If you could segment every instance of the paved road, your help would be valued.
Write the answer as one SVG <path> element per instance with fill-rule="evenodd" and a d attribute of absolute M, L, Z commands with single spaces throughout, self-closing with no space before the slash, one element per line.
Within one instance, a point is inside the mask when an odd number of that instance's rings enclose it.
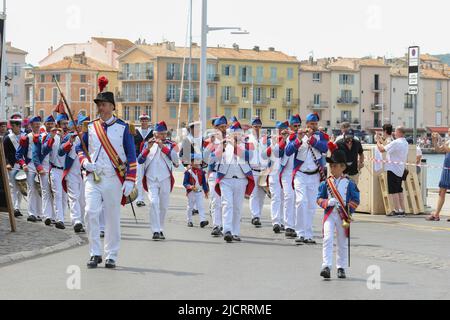
<path fill-rule="evenodd" d="M 87 246 L 83 246 L 0 268 L 0 299 L 7 299 L 187 299 L 400 299 L 433 299 L 450 298 L 450 224 L 443 222 L 431 225 L 421 218 L 393 219 L 382 217 L 359 216 L 353 227 L 353 244 L 352 267 L 349 271 L 349 279 L 345 281 L 333 280 L 325 283 L 319 276 L 321 261 L 321 245 L 297 247 L 283 236 L 273 234 L 268 218 L 270 209 L 266 204 L 264 228 L 256 230 L 251 226 L 246 202 L 242 233 L 243 243 L 225 244 L 222 239 L 210 238 L 210 229 L 190 229 L 185 226 L 184 217 L 186 199 L 183 192 L 177 188 L 171 198 L 170 217 L 166 232 L 168 241 L 156 243 L 152 241 L 148 223 L 148 208 L 138 210 L 139 225 L 135 224 L 129 207 L 123 213 L 123 240 L 118 269 L 113 271 L 102 269 L 88 271 L 84 266 L 88 258 Z M 79 266 L 81 290 L 70 290 L 67 285 L 68 279 L 74 279 L 67 272 L 70 266 Z M 368 269 L 380 270 L 381 289 L 370 290 L 367 285 Z M 320 242 L 321 231 L 319 212 L 315 222 L 317 238 Z"/>

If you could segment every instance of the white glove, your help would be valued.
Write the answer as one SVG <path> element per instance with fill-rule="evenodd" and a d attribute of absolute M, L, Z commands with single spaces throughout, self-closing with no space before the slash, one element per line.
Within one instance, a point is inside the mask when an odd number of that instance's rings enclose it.
<path fill-rule="evenodd" d="M 330 207 L 335 207 L 339 204 L 338 203 L 337 199 L 333 198 L 331 198 L 330 200 L 329 198 L 328 205 Z"/>
<path fill-rule="evenodd" d="M 87 161 L 83 162 L 83 168 L 87 171 L 91 173 L 96 172 L 97 168 L 96 169 L 96 164 L 94 163 L 88 162 L 90 161 Z"/>
<path fill-rule="evenodd" d="M 133 191 L 135 184 L 134 182 L 129 181 L 125 181 L 122 188 L 124 196 L 128 198 L 131 194 Z"/>

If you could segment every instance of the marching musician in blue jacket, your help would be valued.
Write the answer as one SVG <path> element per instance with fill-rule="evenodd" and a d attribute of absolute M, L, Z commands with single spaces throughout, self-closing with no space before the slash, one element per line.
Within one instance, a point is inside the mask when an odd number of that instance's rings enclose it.
<path fill-rule="evenodd" d="M 314 113 L 307 116 L 306 120 L 307 126 L 306 130 L 299 130 L 296 139 L 290 142 L 287 147 L 286 154 L 288 156 L 294 155 L 294 169 L 292 174 L 296 198 L 295 212 L 296 222 L 296 230 L 298 237 L 296 241 L 297 245 L 306 244 L 313 244 L 317 243 L 313 239 L 313 218 L 317 208 L 315 197 L 321 180 L 326 178 L 324 167 L 323 154 L 326 154 L 328 150 L 328 141 L 324 133 L 319 131 L 319 123 L 320 119 L 318 113 Z"/>

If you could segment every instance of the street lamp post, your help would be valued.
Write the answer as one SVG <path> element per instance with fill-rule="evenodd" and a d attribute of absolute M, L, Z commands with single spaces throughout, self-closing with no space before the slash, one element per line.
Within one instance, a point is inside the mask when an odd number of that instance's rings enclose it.
<path fill-rule="evenodd" d="M 200 113 L 201 129 L 202 132 L 206 131 L 207 125 L 206 113 L 207 105 L 207 36 L 210 31 L 231 30 L 235 30 L 239 32 L 233 32 L 233 34 L 250 34 L 246 31 L 242 31 L 242 28 L 238 27 L 209 27 L 207 19 L 207 0 L 202 0 L 202 30 L 201 39 L 202 43 L 201 52 L 201 59 L 200 66 L 201 70 L 200 81 L 200 105 L 199 109 Z"/>

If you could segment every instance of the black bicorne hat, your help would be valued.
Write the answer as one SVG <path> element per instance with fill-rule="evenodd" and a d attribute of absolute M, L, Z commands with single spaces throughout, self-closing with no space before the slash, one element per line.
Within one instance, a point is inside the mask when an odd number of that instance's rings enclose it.
<path fill-rule="evenodd" d="M 332 153 L 331 157 L 327 157 L 327 163 L 334 164 L 347 164 L 347 158 L 345 152 L 341 150 L 336 150 Z"/>
<path fill-rule="evenodd" d="M 114 96 L 114 93 L 110 92 L 102 92 L 98 94 L 96 99 L 93 101 L 97 104 L 101 103 L 102 102 L 107 102 L 111 103 L 116 107 Z"/>

